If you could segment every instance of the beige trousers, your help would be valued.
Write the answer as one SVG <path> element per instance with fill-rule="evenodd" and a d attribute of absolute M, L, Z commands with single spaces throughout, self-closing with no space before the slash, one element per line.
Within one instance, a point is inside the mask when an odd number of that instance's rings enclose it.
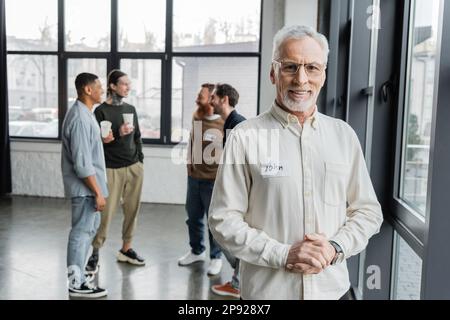
<path fill-rule="evenodd" d="M 96 235 L 92 243 L 93 247 L 98 249 L 102 247 L 105 241 L 111 221 L 121 202 L 124 216 L 122 228 L 122 240 L 127 243 L 132 241 L 140 206 L 140 201 L 143 182 L 144 171 L 142 162 L 138 162 L 130 166 L 116 169 L 107 168 L 107 181 L 109 193 L 104 211 L 101 214 L 101 223 Z"/>

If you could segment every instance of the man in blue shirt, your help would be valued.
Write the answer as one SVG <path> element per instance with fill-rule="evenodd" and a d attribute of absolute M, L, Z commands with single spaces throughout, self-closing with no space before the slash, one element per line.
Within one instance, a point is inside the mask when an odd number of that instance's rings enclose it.
<path fill-rule="evenodd" d="M 105 199 L 108 195 L 103 147 L 99 126 L 93 114 L 93 108 L 95 104 L 101 103 L 103 91 L 102 86 L 97 76 L 89 73 L 81 73 L 76 77 L 75 84 L 78 96 L 77 100 L 67 113 L 62 126 L 62 154 L 61 165 L 65 192 L 65 196 L 71 198 L 72 206 L 72 228 L 69 235 L 67 261 L 69 284 L 69 296 L 74 297 L 97 298 L 108 295 L 106 290 L 95 286 L 86 278 L 84 271 L 90 245 L 97 231 L 100 221 L 100 213 L 104 208 L 106 203 Z"/>

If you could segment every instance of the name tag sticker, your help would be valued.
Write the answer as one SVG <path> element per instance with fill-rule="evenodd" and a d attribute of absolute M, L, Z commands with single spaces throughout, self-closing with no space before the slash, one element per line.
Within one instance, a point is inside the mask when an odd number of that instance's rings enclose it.
<path fill-rule="evenodd" d="M 276 177 L 281 177 L 288 176 L 287 168 L 284 164 L 276 163 L 269 163 L 267 164 L 261 164 L 260 167 L 260 172 L 263 178 Z"/>
<path fill-rule="evenodd" d="M 214 134 L 206 133 L 204 136 L 204 141 L 215 141 L 216 137 Z"/>

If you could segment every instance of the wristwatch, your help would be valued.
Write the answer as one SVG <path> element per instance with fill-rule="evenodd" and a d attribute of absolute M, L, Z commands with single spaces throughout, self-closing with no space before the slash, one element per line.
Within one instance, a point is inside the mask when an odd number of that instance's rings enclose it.
<path fill-rule="evenodd" d="M 336 252 L 336 253 L 331 263 L 331 265 L 335 265 L 342 262 L 344 259 L 344 254 L 342 249 L 337 243 L 333 241 L 329 241 L 329 242 L 334 248 Z"/>

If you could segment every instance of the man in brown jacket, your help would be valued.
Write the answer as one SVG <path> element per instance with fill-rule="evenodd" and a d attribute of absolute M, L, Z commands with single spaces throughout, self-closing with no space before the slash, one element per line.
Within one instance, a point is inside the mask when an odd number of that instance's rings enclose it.
<path fill-rule="evenodd" d="M 196 100 L 197 108 L 193 115 L 193 126 L 191 131 L 188 149 L 188 162 L 187 167 L 188 175 L 187 198 L 186 200 L 187 222 L 189 234 L 189 242 L 191 250 L 178 260 L 179 266 L 185 266 L 200 261 L 204 261 L 206 257 L 204 242 L 204 232 L 205 224 L 204 219 L 208 212 L 212 193 L 222 149 L 223 129 L 224 121 L 220 116 L 214 114 L 214 110 L 210 103 L 211 94 L 214 88 L 214 84 L 203 84 Z M 208 269 L 208 275 L 215 275 L 220 273 L 222 267 L 221 250 L 209 231 L 210 255 L 210 263 Z"/>

